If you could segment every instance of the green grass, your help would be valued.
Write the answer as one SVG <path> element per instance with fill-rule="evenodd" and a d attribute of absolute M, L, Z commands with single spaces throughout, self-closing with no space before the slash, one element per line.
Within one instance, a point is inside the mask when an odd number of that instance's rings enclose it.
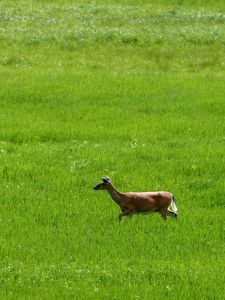
<path fill-rule="evenodd" d="M 225 67 L 224 60 L 225 16 L 223 12 L 225 5 L 223 1 L 151 1 L 97 1 L 61 1 L 0 1 L 0 199 L 1 203 L 0 220 L 0 299 L 223 299 L 225 279 L 224 253 L 225 231 L 224 219 L 225 127 L 224 83 Z M 174 193 L 180 215 L 177 221 L 170 219 L 165 223 L 159 215 L 140 216 L 136 215 L 118 222 L 119 209 L 105 192 L 95 192 L 93 188 L 104 174 L 110 176 L 118 190 L 125 191 L 169 190 Z"/>

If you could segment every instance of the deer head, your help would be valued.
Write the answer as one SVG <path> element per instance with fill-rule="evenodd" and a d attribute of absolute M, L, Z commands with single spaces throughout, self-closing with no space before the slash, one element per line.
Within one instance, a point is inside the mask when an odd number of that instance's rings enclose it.
<path fill-rule="evenodd" d="M 111 184 L 111 179 L 108 177 L 102 177 L 102 180 L 103 182 L 99 184 L 94 187 L 94 190 L 106 190 L 109 184 Z"/>

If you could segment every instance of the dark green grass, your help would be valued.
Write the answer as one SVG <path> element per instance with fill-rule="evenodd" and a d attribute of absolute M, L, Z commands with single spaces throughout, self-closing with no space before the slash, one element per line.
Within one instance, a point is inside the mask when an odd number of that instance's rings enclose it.
<path fill-rule="evenodd" d="M 99 1 L 94 4 L 85 2 L 81 5 L 74 2 L 41 2 L 3 2 L 1 7 L 0 108 L 0 199 L 1 203 L 0 222 L 0 298 L 5 299 L 150 299 L 224 299 L 224 238 L 225 234 L 224 217 L 224 149 L 225 143 L 224 68 L 223 13 L 219 10 L 224 6 L 221 1 L 213 9 L 211 2 L 198 2 L 198 8 L 188 2 L 169 4 L 165 1 L 153 4 L 130 2 L 122 5 L 115 1 L 105 4 Z M 92 189 L 104 174 L 110 176 L 118 189 L 124 191 L 168 190 L 174 193 L 180 215 L 177 221 L 170 219 L 165 223 L 159 215 L 135 216 L 118 221 L 119 209 L 105 192 L 97 192 Z M 53 26 L 46 22 L 49 18 L 64 19 Z M 211 26 L 217 39 L 212 40 L 212 32 L 206 33 Z M 77 34 L 85 25 L 86 31 L 84 35 Z M 94 32 L 91 24 L 94 20 L 96 24 Z M 143 20 L 138 26 L 134 25 L 137 20 Z M 70 31 L 76 32 L 72 37 L 68 35 Z"/>

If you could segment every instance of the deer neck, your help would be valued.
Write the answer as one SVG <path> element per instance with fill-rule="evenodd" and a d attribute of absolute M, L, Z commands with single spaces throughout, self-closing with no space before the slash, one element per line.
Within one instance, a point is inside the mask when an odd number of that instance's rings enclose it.
<path fill-rule="evenodd" d="M 122 201 L 122 193 L 121 193 L 118 191 L 117 191 L 115 187 L 112 187 L 114 186 L 110 184 L 107 189 L 108 192 L 111 197 L 117 204 L 121 205 Z"/>

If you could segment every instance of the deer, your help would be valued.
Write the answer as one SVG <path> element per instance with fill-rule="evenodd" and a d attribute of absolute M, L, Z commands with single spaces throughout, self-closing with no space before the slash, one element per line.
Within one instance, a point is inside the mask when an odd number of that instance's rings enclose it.
<path fill-rule="evenodd" d="M 178 212 L 177 208 L 175 204 L 174 197 L 173 193 L 168 192 L 164 191 L 150 192 L 119 192 L 113 185 L 111 180 L 108 176 L 106 177 L 102 177 L 102 183 L 98 184 L 94 187 L 94 190 L 106 190 L 109 194 L 114 202 L 120 206 L 121 211 L 119 215 L 119 221 L 121 221 L 122 217 L 126 216 L 130 216 L 130 217 L 134 214 L 145 214 L 154 213 L 158 212 L 162 217 L 165 221 L 167 218 L 167 216 L 177 218 Z"/>

